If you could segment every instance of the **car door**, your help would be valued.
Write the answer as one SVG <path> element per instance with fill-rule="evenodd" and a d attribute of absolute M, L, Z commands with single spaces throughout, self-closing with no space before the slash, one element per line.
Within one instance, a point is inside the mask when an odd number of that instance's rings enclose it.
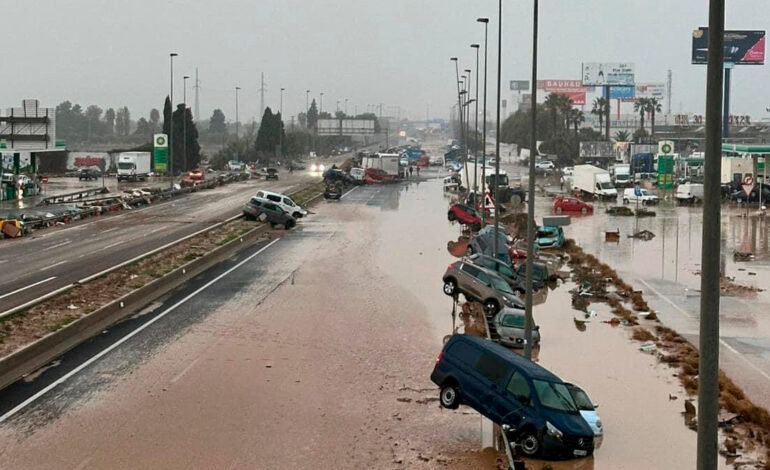
<path fill-rule="evenodd" d="M 480 299 L 480 282 L 478 279 L 478 275 L 480 274 L 480 270 L 474 266 L 468 263 L 463 263 L 461 270 L 464 275 L 460 287 L 464 294 L 465 294 L 476 299 Z"/>
<path fill-rule="evenodd" d="M 531 422 L 533 414 L 536 413 L 532 396 L 532 388 L 527 378 L 521 371 L 514 369 L 513 373 L 506 377 L 506 381 L 498 388 L 498 393 L 495 393 L 489 405 L 489 409 L 490 419 L 499 424 L 509 424 L 515 428 L 520 426 L 527 422 Z"/>
<path fill-rule="evenodd" d="M 500 394 L 500 388 L 505 382 L 510 372 L 511 366 L 503 359 L 497 355 L 487 351 L 483 351 L 476 363 L 475 369 L 478 373 L 479 387 L 478 386 L 477 396 L 481 402 L 479 411 L 493 421 L 498 423 L 501 416 L 495 406 L 496 396 Z"/>

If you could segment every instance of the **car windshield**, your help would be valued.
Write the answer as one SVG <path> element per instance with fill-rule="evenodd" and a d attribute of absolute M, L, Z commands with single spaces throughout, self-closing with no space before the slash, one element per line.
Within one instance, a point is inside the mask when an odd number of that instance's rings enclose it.
<path fill-rule="evenodd" d="M 285 204 L 290 207 L 294 207 L 295 205 L 292 200 L 288 198 L 284 198 L 284 204 Z"/>
<path fill-rule="evenodd" d="M 562 383 L 551 382 L 543 380 L 533 380 L 534 387 L 536 391 L 539 400 L 542 406 L 556 410 L 573 413 L 579 411 L 567 387 Z"/>
<path fill-rule="evenodd" d="M 514 294 L 511 288 L 506 282 L 499 278 L 495 276 L 496 277 L 491 277 L 491 282 L 494 288 L 499 291 L 510 294 Z"/>
<path fill-rule="evenodd" d="M 134 164 L 129 162 L 119 162 L 118 164 L 118 168 L 121 169 L 132 169 L 134 168 Z"/>
<path fill-rule="evenodd" d="M 614 189 L 612 183 L 608 182 L 603 182 L 599 183 L 601 189 Z"/>
<path fill-rule="evenodd" d="M 588 396 L 583 390 L 576 386 L 572 385 L 567 385 L 568 389 L 578 409 L 582 411 L 592 411 L 595 409 L 591 401 Z"/>
<path fill-rule="evenodd" d="M 524 328 L 525 324 L 525 319 L 523 316 L 510 314 L 511 315 L 504 315 L 502 319 L 502 326 L 506 327 L 519 328 Z"/>

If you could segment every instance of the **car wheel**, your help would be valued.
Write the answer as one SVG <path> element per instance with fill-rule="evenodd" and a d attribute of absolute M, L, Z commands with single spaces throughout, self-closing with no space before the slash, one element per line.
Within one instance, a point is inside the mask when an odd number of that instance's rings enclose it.
<path fill-rule="evenodd" d="M 587 209 L 586 207 L 582 207 L 581 210 L 581 214 L 583 214 L 583 215 L 587 214 Z"/>
<path fill-rule="evenodd" d="M 510 200 L 510 203 L 511 201 L 512 205 L 517 206 L 521 204 L 522 203 L 522 199 L 521 196 L 517 195 L 513 195 Z"/>
<path fill-rule="evenodd" d="M 513 290 L 514 294 L 515 294 L 520 297 L 524 295 L 526 293 L 524 289 L 520 288 L 517 288 Z"/>
<path fill-rule="evenodd" d="M 540 443 L 538 438 L 535 432 L 531 429 L 527 429 L 520 434 L 519 439 L 521 449 L 523 453 L 527 456 L 531 457 L 535 456 L 539 453 L 540 449 Z"/>
<path fill-rule="evenodd" d="M 294 226 L 294 222 L 290 221 L 287 221 L 284 225 L 285 230 L 289 230 Z"/>
<path fill-rule="evenodd" d="M 443 291 L 447 296 L 452 296 L 456 295 L 457 284 L 455 283 L 457 282 L 452 279 L 450 279 L 444 282 Z"/>
<path fill-rule="evenodd" d="M 623 204 L 629 204 L 629 199 L 625 198 L 623 200 Z"/>
<path fill-rule="evenodd" d="M 499 306 L 496 300 L 491 299 L 487 301 L 486 301 L 484 305 L 485 310 L 488 314 L 492 315 L 496 314 L 499 310 Z"/>
<path fill-rule="evenodd" d="M 470 225 L 470 227 L 472 231 L 477 232 L 481 230 L 481 224 L 479 223 L 475 223 Z"/>
<path fill-rule="evenodd" d="M 561 214 L 563 211 L 562 207 L 560 206 L 556 208 L 556 212 L 557 214 Z"/>
<path fill-rule="evenodd" d="M 460 403 L 459 394 L 459 388 L 453 383 L 443 385 L 440 391 L 440 403 L 442 407 L 449 409 L 457 409 Z"/>
<path fill-rule="evenodd" d="M 298 212 L 295 212 L 295 213 L 291 215 L 296 219 L 298 219 L 302 217 L 302 214 Z"/>
<path fill-rule="evenodd" d="M 473 247 L 469 245 L 466 250 L 466 256 L 470 256 L 474 254 L 475 251 L 474 251 Z"/>
<path fill-rule="evenodd" d="M 455 221 L 456 219 L 456 218 L 455 214 L 451 211 L 449 211 L 447 215 L 448 220 L 451 221 Z"/>

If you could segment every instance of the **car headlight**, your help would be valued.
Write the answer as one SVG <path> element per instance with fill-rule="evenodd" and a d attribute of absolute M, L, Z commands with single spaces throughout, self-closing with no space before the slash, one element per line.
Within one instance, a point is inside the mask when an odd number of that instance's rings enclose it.
<path fill-rule="evenodd" d="M 596 423 L 595 422 L 597 428 L 602 429 L 602 424 L 601 420 L 597 420 Z"/>
<path fill-rule="evenodd" d="M 319 167 L 319 171 L 323 172 L 325 169 L 325 167 L 322 163 Z"/>
<path fill-rule="evenodd" d="M 548 435 L 557 439 L 561 440 L 563 436 L 563 433 L 557 428 L 552 424 L 550 422 L 546 421 L 546 427 L 547 433 Z"/>
<path fill-rule="evenodd" d="M 313 172 L 317 171 L 317 168 L 316 164 L 311 164 L 311 165 L 310 169 L 312 173 Z"/>

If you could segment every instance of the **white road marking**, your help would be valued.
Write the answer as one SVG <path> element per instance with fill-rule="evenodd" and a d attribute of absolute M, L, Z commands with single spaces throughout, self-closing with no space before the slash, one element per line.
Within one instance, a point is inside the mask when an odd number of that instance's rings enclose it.
<path fill-rule="evenodd" d="M 58 262 L 48 266 L 40 269 L 39 271 L 44 271 L 52 268 L 59 265 L 63 264 L 67 262 L 67 260 L 63 260 L 63 261 Z"/>
<path fill-rule="evenodd" d="M 161 230 L 163 230 L 167 228 L 167 226 L 163 225 L 165 226 L 162 226 L 146 233 L 145 236 L 148 235 L 155 233 Z"/>
<path fill-rule="evenodd" d="M 52 249 L 70 244 L 73 241 L 69 240 L 56 244 L 52 245 L 47 247 L 40 251 L 47 251 Z"/>
<path fill-rule="evenodd" d="M 117 230 L 122 227 L 114 227 L 112 228 L 100 231 L 99 234 L 107 233 L 112 231 Z"/>
<path fill-rule="evenodd" d="M 354 186 L 354 187 L 342 195 L 340 198 L 341 199 L 345 198 L 345 197 L 359 187 L 360 186 Z"/>
<path fill-rule="evenodd" d="M 0 294 L 0 299 L 7 297 L 25 290 L 36 286 L 52 280 L 56 278 L 56 276 L 53 276 L 48 278 L 34 283 L 8 293 L 1 295 Z"/>
<path fill-rule="evenodd" d="M 106 246 L 95 251 L 101 251 L 106 250 L 113 247 L 117 246 L 126 242 L 126 240 L 121 240 L 123 241 L 116 242 L 112 244 Z"/>
<path fill-rule="evenodd" d="M 197 363 L 200 358 L 200 357 L 194 360 L 186 367 L 176 376 L 170 381 L 171 385 L 183 377 L 188 371 L 192 369 L 193 366 Z"/>
<path fill-rule="evenodd" d="M 744 355 L 728 344 L 724 339 L 720 338 L 719 343 L 743 361 L 749 366 L 765 378 L 770 381 L 770 375 L 764 371 L 751 361 Z M 691 315 L 666 296 L 655 289 L 642 279 L 637 279 L 641 282 L 656 294 L 657 296 L 665 301 L 678 311 L 690 319 L 694 319 L 695 317 Z"/>
<path fill-rule="evenodd" d="M 136 329 L 86 361 L 7 412 L 0 417 L 0 425 L 4 422 L 56 387 L 75 375 L 127 341 L 200 293 L 231 273 L 263 252 L 280 240 L 280 238 L 276 238 L 268 244 L 190 294 Z"/>

